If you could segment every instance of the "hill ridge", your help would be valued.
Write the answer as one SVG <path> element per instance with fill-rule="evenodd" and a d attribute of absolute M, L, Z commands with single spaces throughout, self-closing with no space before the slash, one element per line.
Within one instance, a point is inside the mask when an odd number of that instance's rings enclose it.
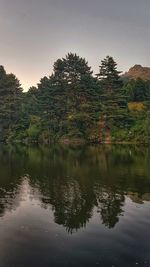
<path fill-rule="evenodd" d="M 150 67 L 145 67 L 139 64 L 135 64 L 134 66 L 130 68 L 128 72 L 125 72 L 122 76 L 122 77 L 132 79 L 136 79 L 140 78 L 144 80 L 150 80 Z"/>

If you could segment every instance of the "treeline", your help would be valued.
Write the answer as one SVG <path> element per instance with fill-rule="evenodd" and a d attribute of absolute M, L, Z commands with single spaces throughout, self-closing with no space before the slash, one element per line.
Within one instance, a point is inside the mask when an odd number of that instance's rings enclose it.
<path fill-rule="evenodd" d="M 19 80 L 12 74 L 7 74 L 3 66 L 0 67 L 0 142 L 22 142 L 26 143 L 35 142 L 39 143 L 64 142 L 132 142 L 150 143 L 150 81 L 145 81 L 141 79 L 133 80 L 125 79 L 121 76 L 121 72 L 117 70 L 117 65 L 113 58 L 108 55 L 103 61 L 102 59 L 98 74 L 94 75 L 86 60 L 74 54 L 70 53 L 65 58 L 59 59 L 54 63 L 53 72 L 50 77 L 43 77 L 37 87 L 32 87 L 25 93 L 21 87 Z"/>

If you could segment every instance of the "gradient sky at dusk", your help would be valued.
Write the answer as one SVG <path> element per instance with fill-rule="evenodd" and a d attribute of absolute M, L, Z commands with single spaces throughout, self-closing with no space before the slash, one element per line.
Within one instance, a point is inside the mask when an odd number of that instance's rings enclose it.
<path fill-rule="evenodd" d="M 54 61 L 63 56 L 68 52 L 74 52 L 86 58 L 94 71 L 98 73 L 98 67 L 101 60 L 107 55 L 114 56 L 115 60 L 119 63 L 119 68 L 124 71 L 135 64 L 140 64 L 144 66 L 150 66 L 150 0 L 0 0 L 0 65 L 4 65 L 7 72 L 12 72 L 17 75 L 26 91 L 32 85 L 36 85 L 40 78 L 51 73 Z"/>

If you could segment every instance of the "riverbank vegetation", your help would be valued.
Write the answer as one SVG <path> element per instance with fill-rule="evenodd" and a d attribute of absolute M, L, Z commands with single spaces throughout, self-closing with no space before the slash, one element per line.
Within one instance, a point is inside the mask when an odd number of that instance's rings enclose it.
<path fill-rule="evenodd" d="M 3 66 L 0 67 L 0 141 L 3 142 L 43 143 L 60 142 L 74 142 L 80 143 L 84 142 L 95 143 L 125 142 L 144 143 L 150 143 L 150 81 L 138 78 L 132 79 L 124 78 L 117 69 L 117 64 L 112 57 L 108 56 L 101 62 L 97 76 L 92 71 L 85 59 L 75 54 L 69 53 L 65 58 L 59 59 L 54 63 L 53 72 L 49 77 L 43 77 L 37 86 L 29 88 L 28 92 L 23 92 L 19 81 L 14 74 L 7 74 Z"/>

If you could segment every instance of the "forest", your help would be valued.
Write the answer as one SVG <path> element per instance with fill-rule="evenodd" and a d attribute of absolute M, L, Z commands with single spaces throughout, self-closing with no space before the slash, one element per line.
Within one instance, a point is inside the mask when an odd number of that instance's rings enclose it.
<path fill-rule="evenodd" d="M 123 77 L 122 72 L 118 70 L 117 64 L 112 56 L 108 56 L 101 61 L 98 72 L 95 76 L 87 61 L 76 54 L 68 53 L 65 57 L 56 61 L 53 66 L 53 73 L 48 77 L 43 77 L 36 87 L 32 87 L 26 92 L 24 92 L 19 80 L 14 74 L 7 74 L 4 67 L 0 65 L 0 142 L 13 143 L 35 143 L 48 144 L 56 142 L 65 143 L 137 143 L 146 144 L 150 143 L 150 81 L 139 78 L 133 79 Z"/>

